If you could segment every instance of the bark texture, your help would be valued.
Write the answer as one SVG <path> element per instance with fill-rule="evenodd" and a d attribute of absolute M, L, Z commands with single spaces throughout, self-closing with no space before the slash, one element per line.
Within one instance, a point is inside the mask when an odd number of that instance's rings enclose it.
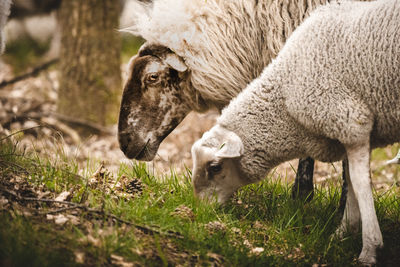
<path fill-rule="evenodd" d="M 104 125 L 117 121 L 119 100 L 121 93 L 120 48 L 120 39 L 117 31 L 119 24 L 120 1 L 110 0 L 69 0 L 62 2 L 59 15 L 59 19 L 62 33 L 61 40 L 60 63 L 60 88 L 58 102 L 58 112 L 69 116 L 76 117 Z"/>

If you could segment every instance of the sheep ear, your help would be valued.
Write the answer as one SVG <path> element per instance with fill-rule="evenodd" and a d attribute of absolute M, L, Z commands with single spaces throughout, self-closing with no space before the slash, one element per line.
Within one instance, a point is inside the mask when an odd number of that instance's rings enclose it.
<path fill-rule="evenodd" d="M 183 72 L 187 70 L 187 67 L 183 60 L 175 54 L 168 54 L 165 59 L 165 62 L 171 67 L 180 72 Z"/>
<path fill-rule="evenodd" d="M 225 133 L 223 135 L 224 139 L 223 137 L 224 142 L 220 145 L 219 150 L 217 151 L 215 156 L 219 158 L 237 158 L 243 155 L 244 149 L 242 141 L 240 137 L 233 132 L 224 129 Z"/>

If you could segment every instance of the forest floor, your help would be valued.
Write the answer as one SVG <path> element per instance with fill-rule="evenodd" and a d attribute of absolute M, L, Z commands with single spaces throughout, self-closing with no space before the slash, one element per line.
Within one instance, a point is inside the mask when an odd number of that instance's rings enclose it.
<path fill-rule="evenodd" d="M 214 112 L 203 114 L 191 113 L 162 144 L 155 160 L 146 164 L 127 160 L 120 150 L 116 136 L 116 125 L 106 128 L 56 114 L 57 85 L 57 71 L 51 69 L 34 76 L 0 89 L 0 266 L 74 266 L 231 266 L 342 266 L 357 265 L 356 259 L 361 248 L 360 234 L 339 240 L 330 237 L 341 218 L 337 213 L 341 179 L 341 164 L 316 163 L 314 176 L 316 192 L 313 200 L 308 203 L 290 198 L 290 186 L 295 175 L 297 159 L 278 166 L 262 183 L 248 186 L 238 192 L 227 206 L 221 207 L 211 203 L 202 203 L 193 196 L 190 181 L 191 158 L 190 149 L 194 141 L 213 125 L 218 114 Z M 383 162 L 396 154 L 399 145 L 373 150 L 371 166 L 377 212 L 385 242 L 385 248 L 380 255 L 380 266 L 400 266 L 400 202 L 399 197 L 400 179 L 398 166 L 384 166 Z M 13 77 L 10 67 L 3 64 L 0 68 L 0 82 Z M 87 137 L 80 136 L 77 125 L 81 128 L 89 128 L 95 132 Z"/>

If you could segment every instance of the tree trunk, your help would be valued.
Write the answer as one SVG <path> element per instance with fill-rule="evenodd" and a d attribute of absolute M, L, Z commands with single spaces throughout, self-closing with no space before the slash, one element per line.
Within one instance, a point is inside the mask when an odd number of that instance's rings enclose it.
<path fill-rule="evenodd" d="M 66 0 L 62 2 L 59 14 L 59 21 L 61 29 L 60 72 L 60 87 L 58 99 L 58 112 L 73 117 L 83 119 L 103 125 L 114 123 L 117 119 L 119 102 L 121 91 L 120 55 L 120 39 L 117 31 L 119 24 L 120 1 L 110 0 Z"/>

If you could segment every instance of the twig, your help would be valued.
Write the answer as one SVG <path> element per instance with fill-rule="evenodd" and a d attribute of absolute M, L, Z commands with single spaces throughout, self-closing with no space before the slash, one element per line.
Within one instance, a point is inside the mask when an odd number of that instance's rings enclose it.
<path fill-rule="evenodd" d="M 101 133 L 110 135 L 114 134 L 112 133 L 114 132 L 107 128 L 95 123 L 77 118 L 70 117 L 62 114 L 51 112 L 50 115 L 53 116 L 58 119 L 66 122 L 76 124 L 82 126 L 88 127 Z"/>
<path fill-rule="evenodd" d="M 44 215 L 58 213 L 69 210 L 79 208 L 75 206 L 68 206 L 70 207 L 65 207 L 58 209 L 42 212 L 41 212 L 38 214 Z"/>
<path fill-rule="evenodd" d="M 48 117 L 44 117 L 40 119 L 46 124 L 49 125 L 70 136 L 72 140 L 75 144 L 79 144 L 81 143 L 81 139 L 78 133 L 70 127 L 67 125 L 59 121 L 54 118 Z"/>
<path fill-rule="evenodd" d="M 5 140 L 6 139 L 10 138 L 12 136 L 25 131 L 31 130 L 37 128 L 43 127 L 43 125 L 37 125 L 39 126 L 35 126 L 19 130 L 0 139 L 0 142 Z"/>
<path fill-rule="evenodd" d="M 13 84 L 19 81 L 26 79 L 30 77 L 36 76 L 38 74 L 42 71 L 47 69 L 48 68 L 52 65 L 58 62 L 60 60 L 57 58 L 46 62 L 43 64 L 32 69 L 31 71 L 21 75 L 13 78 L 10 80 L 6 80 L 1 82 L 0 85 L 0 89 L 3 88 L 8 85 Z"/>
<path fill-rule="evenodd" d="M 31 112 L 29 113 L 25 113 L 17 115 L 14 116 L 14 117 L 27 119 L 41 119 L 50 117 L 69 123 L 89 128 L 103 134 L 112 135 L 114 134 L 113 131 L 107 128 L 95 123 L 77 118 L 70 117 L 66 115 L 61 114 L 52 112 L 47 113 L 35 112 Z"/>
<path fill-rule="evenodd" d="M 1 162 L 7 165 L 7 164 L 9 165 L 13 165 L 13 166 L 18 168 L 24 172 L 29 175 L 31 174 L 27 169 L 20 165 L 14 162 L 2 160 L 0 157 L 0 162 Z"/>
<path fill-rule="evenodd" d="M 169 231 L 167 232 L 162 232 L 153 228 L 148 227 L 136 224 L 122 219 L 110 213 L 100 210 L 91 208 L 85 205 L 67 201 L 59 201 L 51 199 L 42 199 L 29 197 L 25 197 L 21 196 L 16 193 L 5 188 L 0 185 L 0 190 L 12 196 L 21 201 L 43 202 L 48 203 L 55 203 L 68 205 L 71 207 L 67 207 L 51 211 L 46 214 L 55 213 L 76 208 L 84 210 L 88 212 L 94 213 L 108 217 L 114 219 L 114 220 L 134 227 L 147 234 L 157 234 L 164 235 L 177 238 L 182 238 L 182 235 L 178 232 Z"/>

